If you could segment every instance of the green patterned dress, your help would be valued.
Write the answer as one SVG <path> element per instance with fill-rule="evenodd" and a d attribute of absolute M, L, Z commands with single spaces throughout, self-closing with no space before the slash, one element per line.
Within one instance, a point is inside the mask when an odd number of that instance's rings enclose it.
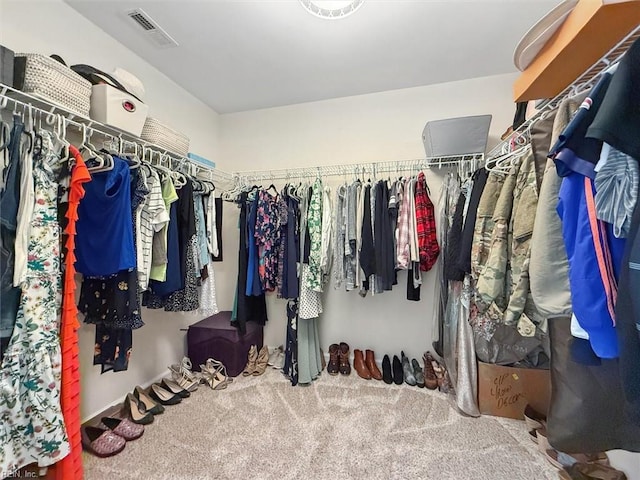
<path fill-rule="evenodd" d="M 0 366 L 0 478 L 8 476 L 25 465 L 36 462 L 41 466 L 51 465 L 66 456 L 70 449 L 60 405 L 61 354 L 57 321 L 60 309 L 61 293 L 59 226 L 57 219 L 57 191 L 56 172 L 59 160 L 52 147 L 51 137 L 43 133 L 43 147 L 40 155 L 34 155 L 35 206 L 30 226 L 27 274 L 23 284 L 21 301 L 13 334 Z"/>

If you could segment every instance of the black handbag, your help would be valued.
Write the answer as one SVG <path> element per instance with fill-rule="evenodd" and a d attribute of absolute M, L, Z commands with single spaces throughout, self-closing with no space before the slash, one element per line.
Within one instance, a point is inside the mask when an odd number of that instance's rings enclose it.
<path fill-rule="evenodd" d="M 81 64 L 73 65 L 70 68 L 75 72 L 92 83 L 92 85 L 102 84 L 105 83 L 114 87 L 130 95 L 142 103 L 144 103 L 138 97 L 127 90 L 119 81 L 109 74 L 89 65 Z"/>

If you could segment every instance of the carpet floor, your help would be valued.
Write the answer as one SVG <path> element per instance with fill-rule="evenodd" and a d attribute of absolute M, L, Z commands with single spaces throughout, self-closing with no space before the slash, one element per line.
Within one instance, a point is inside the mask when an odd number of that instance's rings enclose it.
<path fill-rule="evenodd" d="M 148 426 L 143 437 L 128 444 L 123 452 L 111 458 L 101 459 L 85 453 L 85 479 L 90 480 L 135 480 L 254 479 L 346 479 L 497 480 L 550 480 L 558 478 L 555 470 L 538 451 L 526 432 L 524 422 L 493 417 L 469 418 L 458 414 L 450 405 L 445 395 L 435 391 L 362 380 L 353 373 L 350 377 L 331 377 L 325 374 L 310 386 L 293 388 L 280 372 L 269 368 L 263 377 L 238 378 L 225 390 L 213 391 L 204 385 L 177 406 L 169 407 Z"/>

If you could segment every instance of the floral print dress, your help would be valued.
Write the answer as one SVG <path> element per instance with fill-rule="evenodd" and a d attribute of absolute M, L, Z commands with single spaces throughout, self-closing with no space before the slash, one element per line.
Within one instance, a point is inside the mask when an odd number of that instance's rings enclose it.
<path fill-rule="evenodd" d="M 39 155 L 34 155 L 35 206 L 30 226 L 27 273 L 22 288 L 22 294 L 14 331 L 0 368 L 0 479 L 9 476 L 18 469 L 32 462 L 37 462 L 41 466 L 48 466 L 62 459 L 69 453 L 70 449 L 60 404 L 61 354 L 57 320 L 61 304 L 60 239 L 59 224 L 57 218 L 57 186 L 55 169 L 59 160 L 52 147 L 51 138 L 43 132 L 43 146 Z"/>

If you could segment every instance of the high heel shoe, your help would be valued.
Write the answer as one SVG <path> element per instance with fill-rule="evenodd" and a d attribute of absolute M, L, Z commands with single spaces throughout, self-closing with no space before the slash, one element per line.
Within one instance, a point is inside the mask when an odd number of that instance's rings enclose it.
<path fill-rule="evenodd" d="M 160 384 L 161 387 L 173 393 L 178 395 L 182 398 L 186 398 L 190 397 L 191 393 L 187 390 L 183 388 L 174 381 L 170 379 L 163 378 Z"/>
<path fill-rule="evenodd" d="M 211 389 L 216 390 L 225 389 L 232 380 L 227 375 L 225 366 L 220 362 L 210 358 L 207 361 L 205 365 L 200 365 L 203 375 L 203 379 Z"/>
<path fill-rule="evenodd" d="M 174 394 L 171 392 L 163 388 L 160 385 L 153 383 L 149 391 L 149 395 L 155 400 L 159 402 L 163 405 L 175 405 L 181 402 L 182 398 L 178 395 Z"/>
<path fill-rule="evenodd" d="M 165 410 L 163 406 L 155 402 L 140 386 L 136 386 L 134 390 L 133 394 L 144 406 L 147 412 L 149 412 L 154 415 L 162 414 Z"/>
<path fill-rule="evenodd" d="M 168 367 L 172 374 L 174 381 L 182 388 L 190 392 L 197 390 L 199 384 L 199 380 L 192 371 L 192 365 L 190 359 L 187 357 L 183 357 L 181 364 L 173 364 Z"/>
<path fill-rule="evenodd" d="M 264 374 L 266 370 L 268 363 L 269 355 L 268 348 L 265 344 L 260 350 L 257 357 L 255 368 L 253 374 L 254 376 L 258 376 Z"/>
<path fill-rule="evenodd" d="M 140 400 L 136 398 L 130 393 L 128 393 L 124 400 L 123 409 L 125 413 L 131 418 L 134 423 L 145 425 L 152 423 L 154 419 L 154 415 L 150 412 L 147 411 L 144 405 Z"/>
<path fill-rule="evenodd" d="M 257 358 L 258 354 L 256 345 L 251 345 L 248 354 L 248 359 L 245 368 L 242 373 L 243 376 L 249 376 L 253 374 L 255 370 L 256 366 Z"/>

